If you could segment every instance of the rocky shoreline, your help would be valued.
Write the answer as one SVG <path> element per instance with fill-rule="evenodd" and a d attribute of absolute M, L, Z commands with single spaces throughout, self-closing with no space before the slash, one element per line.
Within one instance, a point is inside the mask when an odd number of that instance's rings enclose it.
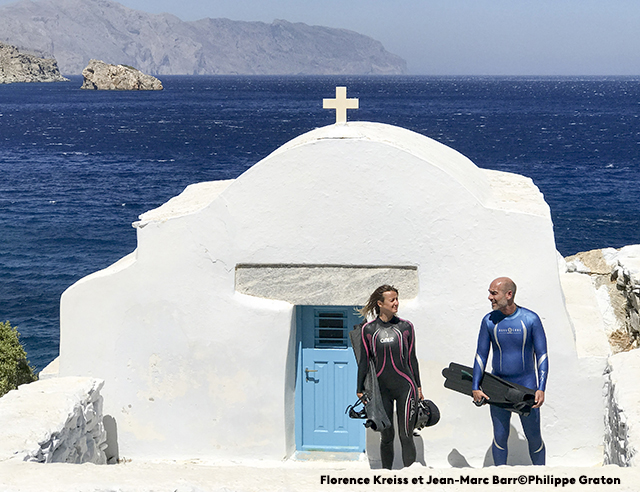
<path fill-rule="evenodd" d="M 44 58 L 33 53 L 28 53 L 20 50 L 16 47 L 8 44 L 0 43 L 0 84 L 8 83 L 27 82 L 59 82 L 68 80 L 60 74 L 56 60 L 52 58 Z"/>
<path fill-rule="evenodd" d="M 625 352 L 640 347 L 640 245 L 630 245 L 619 249 L 607 248 L 578 253 L 566 258 L 567 272 L 583 274 L 590 277 L 594 288 L 602 300 L 601 305 L 605 331 L 613 353 Z"/>

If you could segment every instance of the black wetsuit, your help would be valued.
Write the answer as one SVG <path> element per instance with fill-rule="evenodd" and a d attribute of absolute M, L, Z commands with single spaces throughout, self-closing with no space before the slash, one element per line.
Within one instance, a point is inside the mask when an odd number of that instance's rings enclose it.
<path fill-rule="evenodd" d="M 406 467 L 415 461 L 416 451 L 413 435 L 417 413 L 416 407 L 418 399 L 417 389 L 420 385 L 418 363 L 415 351 L 415 334 L 413 324 L 394 316 L 388 323 L 378 318 L 364 325 L 362 329 L 362 335 L 365 357 L 361 357 L 358 369 L 358 379 L 357 392 L 362 393 L 370 357 L 374 360 L 376 371 L 385 410 L 390 420 L 393 420 L 394 400 L 396 405 L 399 435 L 402 447 L 403 462 Z M 394 456 L 393 442 L 395 432 L 393 426 L 381 432 L 381 451 L 382 467 L 391 469 Z"/>

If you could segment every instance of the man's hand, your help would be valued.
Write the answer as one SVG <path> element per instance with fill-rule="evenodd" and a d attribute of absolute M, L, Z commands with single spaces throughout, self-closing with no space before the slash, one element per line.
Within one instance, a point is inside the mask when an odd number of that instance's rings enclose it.
<path fill-rule="evenodd" d="M 537 408 L 541 407 L 544 402 L 545 398 L 545 396 L 544 391 L 540 390 L 537 390 L 535 394 L 535 405 L 531 408 Z"/>
<path fill-rule="evenodd" d="M 473 398 L 474 402 L 478 403 L 482 401 L 482 399 L 489 400 L 490 398 L 481 390 L 473 390 Z"/>

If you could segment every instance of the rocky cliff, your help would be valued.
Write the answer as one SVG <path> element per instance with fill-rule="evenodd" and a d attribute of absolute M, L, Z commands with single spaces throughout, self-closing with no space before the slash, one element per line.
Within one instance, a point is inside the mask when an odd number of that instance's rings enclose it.
<path fill-rule="evenodd" d="M 0 43 L 0 83 L 27 82 L 50 82 L 63 81 L 67 80 L 60 73 L 55 59 L 43 58 L 35 54 L 23 52 L 14 46 Z"/>
<path fill-rule="evenodd" d="M 143 73 L 136 69 L 128 66 L 107 64 L 99 60 L 92 59 L 82 73 L 84 80 L 81 89 L 106 90 L 162 90 L 163 86 L 157 78 Z"/>
<path fill-rule="evenodd" d="M 63 74 L 79 74 L 93 57 L 112 63 L 131 65 L 148 74 L 253 74 L 259 75 L 280 74 L 400 74 L 406 71 L 406 61 L 386 51 L 378 41 L 352 31 L 278 21 L 271 23 L 231 21 L 227 19 L 204 19 L 192 22 L 185 22 L 170 14 L 151 14 L 131 9 L 110 0 L 23 0 L 0 7 L 0 40 L 51 53 L 57 60 Z"/>

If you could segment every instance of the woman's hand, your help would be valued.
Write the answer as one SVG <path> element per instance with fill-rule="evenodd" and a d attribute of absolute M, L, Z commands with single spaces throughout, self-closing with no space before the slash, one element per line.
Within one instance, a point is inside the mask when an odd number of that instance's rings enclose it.
<path fill-rule="evenodd" d="M 421 388 L 419 388 L 421 387 L 417 388 L 418 395 L 419 401 L 424 400 L 424 398 Z"/>

